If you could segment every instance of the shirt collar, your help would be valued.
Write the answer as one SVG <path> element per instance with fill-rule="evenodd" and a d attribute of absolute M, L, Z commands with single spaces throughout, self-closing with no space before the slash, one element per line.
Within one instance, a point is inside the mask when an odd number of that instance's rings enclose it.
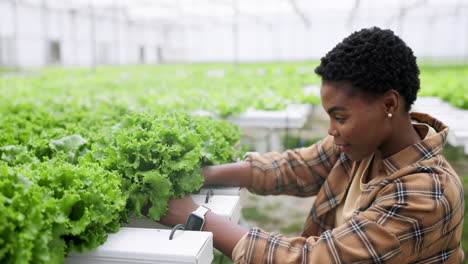
<path fill-rule="evenodd" d="M 422 133 L 423 129 L 428 131 L 420 136 L 425 137 L 419 142 L 408 147 L 393 155 L 382 160 L 383 166 L 387 174 L 390 175 L 409 165 L 425 160 L 429 159 L 441 152 L 446 141 L 448 131 L 448 127 L 440 121 L 429 115 L 422 113 L 414 112 L 410 114 L 412 121 L 416 123 L 415 126 L 426 125 L 433 128 L 429 130 L 416 127 L 418 133 Z"/>

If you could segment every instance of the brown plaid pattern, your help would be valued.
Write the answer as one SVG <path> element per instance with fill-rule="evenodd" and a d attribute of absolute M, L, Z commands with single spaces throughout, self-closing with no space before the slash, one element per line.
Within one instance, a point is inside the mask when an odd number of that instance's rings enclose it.
<path fill-rule="evenodd" d="M 310 147 L 287 151 L 283 154 L 275 153 L 268 153 L 262 156 L 250 154 L 246 160 L 251 162 L 253 179 L 249 191 L 263 195 L 286 194 L 300 196 L 317 196 L 308 216 L 301 237 L 288 238 L 276 233 L 268 233 L 254 227 L 240 242 L 233 255 L 233 259 L 241 259 L 239 263 L 437 263 L 461 263 L 464 257 L 460 241 L 461 237 L 464 212 L 464 199 L 462 186 L 458 176 L 440 153 L 446 140 L 448 129 L 443 123 L 427 115 L 420 113 L 411 113 L 413 120 L 433 126 L 437 133 L 383 160 L 386 175 L 369 181 L 360 198 L 359 208 L 348 222 L 338 227 L 334 226 L 335 209 L 342 201 L 358 163 L 350 161 L 345 154 L 339 154 L 334 146 L 332 137 L 328 137 Z"/>

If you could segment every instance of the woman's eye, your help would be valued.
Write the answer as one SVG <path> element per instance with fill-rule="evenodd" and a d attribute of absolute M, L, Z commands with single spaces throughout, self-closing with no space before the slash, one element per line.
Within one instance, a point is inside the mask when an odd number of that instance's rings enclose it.
<path fill-rule="evenodd" d="M 345 120 L 345 118 L 341 116 L 334 116 L 335 120 L 339 121 L 340 122 L 346 121 Z"/>

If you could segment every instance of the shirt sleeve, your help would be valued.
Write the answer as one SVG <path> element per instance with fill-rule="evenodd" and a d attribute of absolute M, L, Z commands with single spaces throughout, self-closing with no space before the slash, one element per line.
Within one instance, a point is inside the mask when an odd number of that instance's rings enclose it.
<path fill-rule="evenodd" d="M 428 193 L 426 186 L 422 184 L 425 180 L 418 176 L 414 176 L 413 184 L 409 185 L 397 180 L 393 183 L 385 186 L 371 207 L 354 216 L 347 222 L 332 230 L 328 230 L 318 236 L 288 238 L 276 233 L 268 233 L 258 228 L 252 228 L 247 235 L 240 242 L 235 256 L 239 263 L 390 263 L 399 264 L 417 262 L 424 253 L 426 261 L 431 259 L 446 263 L 459 263 L 460 257 L 455 253 L 460 247 L 460 242 L 458 237 L 461 233 L 463 214 L 462 202 L 457 201 L 455 191 L 451 190 L 446 198 L 439 195 L 438 199 Z M 450 211 L 444 201 L 452 205 Z"/>
<path fill-rule="evenodd" d="M 348 263 L 392 263 L 399 264 L 407 262 L 401 262 L 400 250 L 398 239 L 393 235 L 385 231 L 382 227 L 375 224 L 370 225 L 370 221 L 351 220 L 350 222 L 354 227 L 348 227 L 344 225 L 334 229 L 324 232 L 321 236 L 299 237 L 293 237 L 289 238 L 277 233 L 268 233 L 259 228 L 252 228 L 247 235 L 238 242 L 239 247 L 233 254 L 234 263 Z M 371 234 L 379 236 L 378 240 L 370 239 L 367 236 Z M 363 228 L 365 225 L 365 231 L 358 228 Z"/>
<path fill-rule="evenodd" d="M 241 263 L 241 262 L 244 258 L 244 254 L 246 246 L 245 244 L 247 243 L 247 239 L 246 239 L 248 234 L 245 234 L 238 242 L 235 247 L 232 253 L 232 257 L 233 263 Z"/>
<path fill-rule="evenodd" d="M 263 195 L 276 194 L 286 194 L 298 196 L 315 196 L 338 159 L 338 155 L 331 136 L 328 136 L 310 147 L 286 151 L 285 153 L 269 152 L 264 155 L 252 154 L 247 155 L 245 160 L 251 163 L 252 171 L 252 185 L 246 188 L 251 192 Z"/>

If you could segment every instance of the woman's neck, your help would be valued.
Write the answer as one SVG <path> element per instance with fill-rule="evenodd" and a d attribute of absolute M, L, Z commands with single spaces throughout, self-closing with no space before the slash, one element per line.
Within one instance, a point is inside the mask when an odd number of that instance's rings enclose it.
<path fill-rule="evenodd" d="M 386 158 L 391 156 L 394 154 L 399 152 L 407 147 L 412 145 L 422 140 L 419 135 L 413 126 L 410 119 L 409 115 L 406 117 L 402 117 L 395 120 L 394 119 L 393 128 L 388 139 L 377 149 L 380 151 L 382 158 Z"/>

